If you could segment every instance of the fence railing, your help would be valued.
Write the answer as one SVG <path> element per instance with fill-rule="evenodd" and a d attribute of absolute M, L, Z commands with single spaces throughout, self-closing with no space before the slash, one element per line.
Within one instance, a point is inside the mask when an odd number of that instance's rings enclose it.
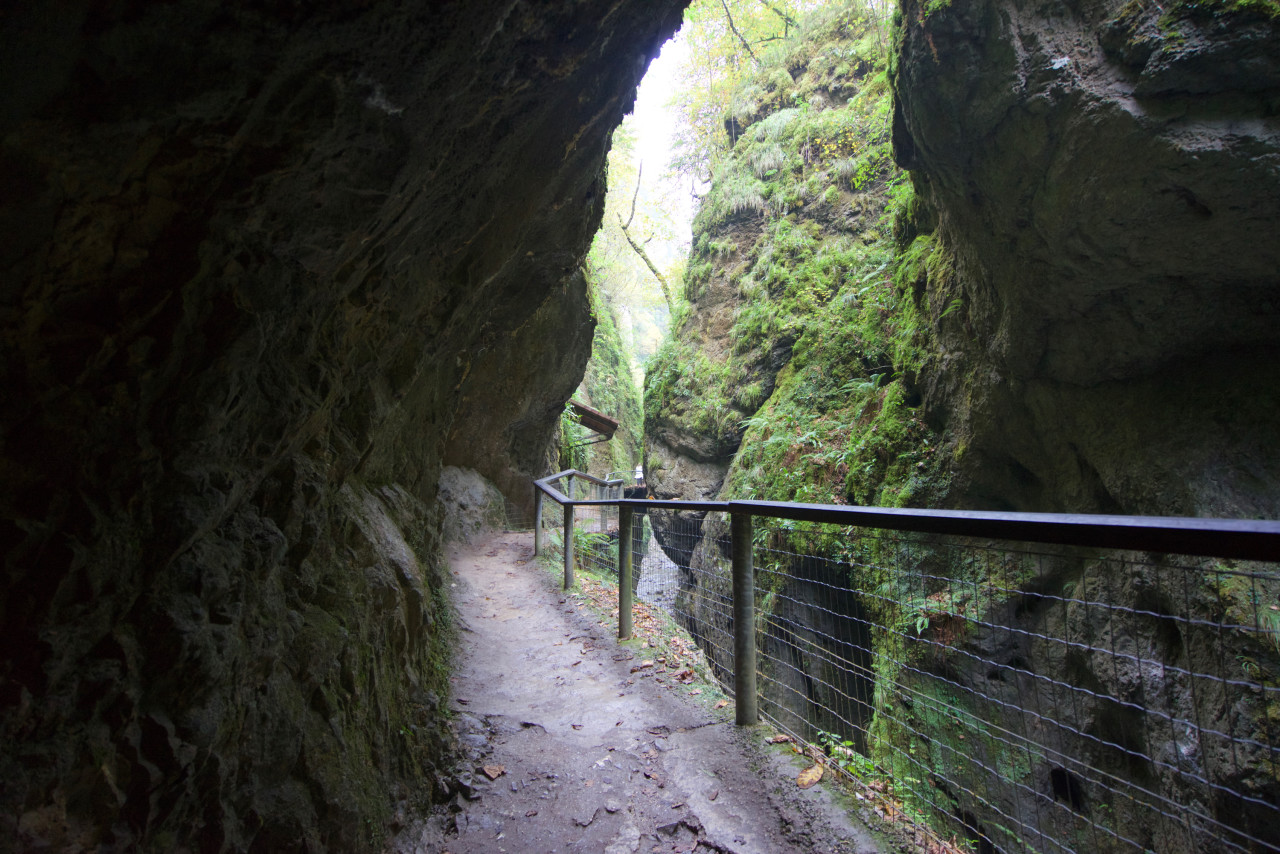
<path fill-rule="evenodd" d="M 1280 523 L 1266 521 L 909 510 L 736 501 L 696 502 L 619 499 L 620 483 L 565 471 L 536 483 L 535 546 L 542 553 L 544 518 L 563 527 L 565 587 L 572 586 L 576 564 L 618 574 L 620 637 L 630 636 L 633 594 L 659 602 L 694 637 L 735 705 L 738 724 L 770 723 L 827 754 L 827 766 L 848 772 L 881 816 L 926 824 L 942 843 L 977 852 L 1280 852 Z M 661 554 L 635 555 L 648 540 L 650 515 Z M 646 577 L 633 576 L 641 557 Z"/>

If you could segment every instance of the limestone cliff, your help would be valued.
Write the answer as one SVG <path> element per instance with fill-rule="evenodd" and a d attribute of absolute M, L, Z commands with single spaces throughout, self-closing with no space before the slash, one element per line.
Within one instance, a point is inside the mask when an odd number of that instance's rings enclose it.
<path fill-rule="evenodd" d="M 0 225 L 0 532 L 6 559 L 0 610 L 0 850 L 364 850 L 376 848 L 396 802 L 440 791 L 448 618 L 439 562 L 436 487 L 443 464 L 474 468 L 523 501 L 562 405 L 581 377 L 592 333 L 580 264 L 600 215 L 604 152 L 648 60 L 679 22 L 679 0 L 516 2 L 161 3 L 24 3 L 0 13 Z"/>

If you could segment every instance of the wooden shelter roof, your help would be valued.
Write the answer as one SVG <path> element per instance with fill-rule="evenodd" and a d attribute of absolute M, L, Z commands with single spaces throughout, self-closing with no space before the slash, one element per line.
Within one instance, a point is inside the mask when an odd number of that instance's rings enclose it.
<path fill-rule="evenodd" d="M 602 435 L 607 439 L 611 438 L 619 426 L 618 421 L 586 405 L 576 401 L 571 400 L 567 403 L 573 412 L 574 420 L 591 430 Z"/>

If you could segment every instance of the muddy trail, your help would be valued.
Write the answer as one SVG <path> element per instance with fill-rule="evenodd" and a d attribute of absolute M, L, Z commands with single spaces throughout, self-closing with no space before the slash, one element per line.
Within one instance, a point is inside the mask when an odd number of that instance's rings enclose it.
<path fill-rule="evenodd" d="M 880 850 L 867 830 L 836 807 L 824 785 L 801 791 L 795 784 L 796 766 L 787 756 L 763 748 L 765 729 L 734 727 L 731 707 L 715 710 L 687 695 L 689 689 L 672 679 L 648 678 L 635 645 L 618 644 L 613 625 L 605 625 L 557 588 L 555 580 L 533 560 L 530 533 L 498 534 L 476 546 L 457 546 L 450 555 L 460 632 L 454 691 L 455 726 L 467 760 L 457 773 L 462 791 L 431 818 L 404 831 L 391 847 L 398 852 L 473 854 L 484 852 L 597 852 L 687 852 L 871 854 Z"/>

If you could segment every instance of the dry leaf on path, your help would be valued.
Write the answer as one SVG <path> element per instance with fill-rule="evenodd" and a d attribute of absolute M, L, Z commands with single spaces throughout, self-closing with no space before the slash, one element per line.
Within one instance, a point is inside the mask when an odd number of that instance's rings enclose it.
<path fill-rule="evenodd" d="M 715 704 L 715 709 L 720 709 L 724 708 L 729 705 L 729 701 L 723 699 Z"/>
<path fill-rule="evenodd" d="M 810 788 L 822 779 L 825 768 L 821 765 L 814 765 L 799 774 L 796 781 L 799 788 L 804 789 Z"/>
<path fill-rule="evenodd" d="M 767 743 L 774 744 L 784 743 L 793 741 L 791 736 L 783 734 L 778 734 L 766 739 Z"/>
<path fill-rule="evenodd" d="M 482 770 L 486 777 L 493 781 L 504 775 L 506 771 L 505 767 L 501 765 L 484 765 Z"/>

